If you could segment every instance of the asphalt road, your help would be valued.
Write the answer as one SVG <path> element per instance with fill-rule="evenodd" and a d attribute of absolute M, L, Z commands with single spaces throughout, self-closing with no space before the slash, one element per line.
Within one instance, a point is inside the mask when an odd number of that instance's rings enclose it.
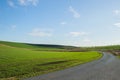
<path fill-rule="evenodd" d="M 120 80 L 120 60 L 118 58 L 111 54 L 107 53 L 103 53 L 104 56 L 99 60 L 98 60 L 88 63 L 74 67 L 60 71 L 58 71 L 50 73 L 43 75 L 30 78 L 24 80 Z"/>

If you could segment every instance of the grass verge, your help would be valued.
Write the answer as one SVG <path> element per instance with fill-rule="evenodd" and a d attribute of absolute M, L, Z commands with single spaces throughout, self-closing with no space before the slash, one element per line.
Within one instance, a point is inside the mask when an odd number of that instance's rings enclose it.
<path fill-rule="evenodd" d="M 3 80 L 7 80 L 5 79 L 12 80 L 16 80 L 21 78 L 25 78 L 38 75 L 43 74 L 54 71 L 63 69 L 74 66 L 76 65 L 85 63 L 90 61 L 95 60 L 101 57 L 103 55 L 96 52 L 91 51 L 89 52 L 61 52 L 45 51 L 35 51 L 27 49 L 18 48 L 16 47 L 12 47 L 4 45 L 0 45 L 0 79 Z"/>

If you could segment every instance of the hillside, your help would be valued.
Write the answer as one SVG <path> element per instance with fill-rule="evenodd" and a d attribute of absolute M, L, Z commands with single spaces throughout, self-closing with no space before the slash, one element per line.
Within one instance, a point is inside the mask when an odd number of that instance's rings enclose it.
<path fill-rule="evenodd" d="M 63 69 L 77 65 L 81 64 L 94 60 L 101 58 L 102 54 L 98 54 L 100 53 L 94 51 L 84 52 L 71 52 L 65 51 L 60 52 L 61 48 L 57 47 L 56 49 L 55 46 L 51 48 L 45 45 L 31 45 L 22 43 L 6 42 L 2 42 L 4 41 L 0 42 L 0 80 L 8 79 L 9 80 L 15 80 L 19 78 L 23 78 L 27 77 L 34 76 L 50 72 Z M 40 49 L 41 50 L 36 50 L 36 49 Z M 61 49 L 64 50 L 64 49 L 65 48 Z M 52 50 L 55 49 L 54 51 Z M 60 47 L 62 47 L 61 45 Z M 43 49 L 45 50 L 42 50 Z M 50 50 L 47 50 L 48 49 Z"/>
<path fill-rule="evenodd" d="M 90 51 L 101 51 L 113 53 L 115 55 L 120 55 L 120 45 L 111 45 L 107 46 L 102 46 L 90 47 L 85 47 L 84 49 L 88 50 L 88 51 L 92 50 Z"/>
<path fill-rule="evenodd" d="M 65 51 L 73 48 L 77 48 L 76 47 L 70 46 L 56 45 L 42 44 L 34 44 L 24 43 L 12 42 L 4 41 L 0 41 L 0 44 L 10 46 L 12 47 L 23 48 L 34 50 L 38 51 L 36 50 L 40 51 L 38 50 L 45 51 Z"/>

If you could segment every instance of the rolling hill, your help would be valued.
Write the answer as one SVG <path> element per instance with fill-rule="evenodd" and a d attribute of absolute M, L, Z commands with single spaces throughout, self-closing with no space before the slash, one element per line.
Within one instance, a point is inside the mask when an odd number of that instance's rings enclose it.
<path fill-rule="evenodd" d="M 0 41 L 0 79 L 5 80 L 3 79 L 15 80 L 19 78 L 23 78 L 33 76 L 42 74 L 54 71 L 63 69 L 77 65 L 81 64 L 94 60 L 99 59 L 102 55 L 97 52 L 93 51 L 85 52 L 70 52 L 66 51 L 66 46 L 59 46 L 58 44 L 56 48 L 55 46 L 57 45 L 42 45 L 30 44 L 22 43 L 10 42 Z M 71 48 L 70 46 L 69 48 Z M 68 49 L 68 46 L 67 47 Z"/>

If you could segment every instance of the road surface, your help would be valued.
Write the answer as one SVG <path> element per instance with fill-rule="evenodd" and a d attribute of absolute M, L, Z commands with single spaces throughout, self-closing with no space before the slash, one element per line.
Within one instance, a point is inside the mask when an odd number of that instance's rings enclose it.
<path fill-rule="evenodd" d="M 120 80 L 120 60 L 118 58 L 111 54 L 107 53 L 103 53 L 103 57 L 99 60 L 98 60 L 88 63 L 74 67 L 60 71 L 58 71 L 54 72 L 39 76 L 26 79 L 24 80 Z"/>

